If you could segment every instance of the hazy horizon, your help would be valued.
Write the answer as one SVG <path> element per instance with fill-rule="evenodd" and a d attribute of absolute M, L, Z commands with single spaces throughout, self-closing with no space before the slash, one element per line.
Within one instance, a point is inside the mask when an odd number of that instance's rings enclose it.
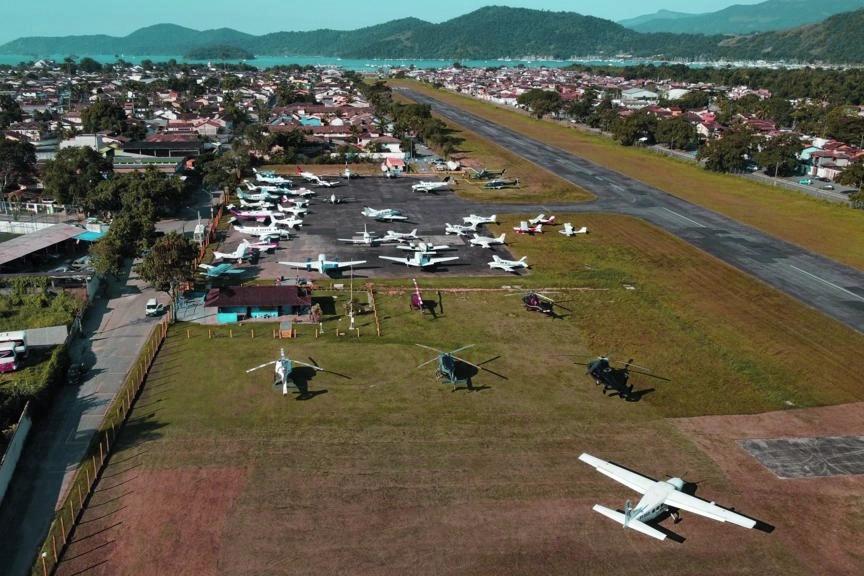
<path fill-rule="evenodd" d="M 32 4 L 16 3 L 3 8 L 4 18 L 0 26 L 0 44 L 25 36 L 57 36 L 103 34 L 114 36 L 124 36 L 140 28 L 156 24 L 169 23 L 196 29 L 230 28 L 257 35 L 280 31 L 311 30 L 323 28 L 354 29 L 412 16 L 433 22 L 441 22 L 489 5 L 499 5 L 561 11 L 570 11 L 617 21 L 655 12 L 661 9 L 697 13 L 715 11 L 734 4 L 755 4 L 765 0 L 620 0 L 613 4 L 599 4 L 590 0 L 537 0 L 531 1 L 485 0 L 440 0 L 433 5 L 416 6 L 396 2 L 382 10 L 383 2 L 359 2 L 348 0 L 332 0 L 325 5 L 310 6 L 293 0 L 246 0 L 239 9 L 237 3 L 217 0 L 185 0 L 180 11 L 177 0 L 152 0 L 135 8 L 135 17 L 131 19 L 128 4 L 97 3 L 87 0 L 41 0 L 38 16 L 34 17 Z M 51 19 L 39 17 L 50 13 Z"/>

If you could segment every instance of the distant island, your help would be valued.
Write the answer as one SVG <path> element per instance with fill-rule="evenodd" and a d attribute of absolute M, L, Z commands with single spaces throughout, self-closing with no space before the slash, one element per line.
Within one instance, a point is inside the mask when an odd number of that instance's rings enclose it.
<path fill-rule="evenodd" d="M 256 57 L 252 53 L 244 49 L 229 45 L 211 45 L 197 48 L 190 50 L 183 55 L 184 59 L 191 60 L 252 60 Z"/>

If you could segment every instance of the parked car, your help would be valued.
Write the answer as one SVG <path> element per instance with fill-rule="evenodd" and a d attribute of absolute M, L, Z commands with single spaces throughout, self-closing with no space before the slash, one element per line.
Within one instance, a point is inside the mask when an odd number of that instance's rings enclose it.
<path fill-rule="evenodd" d="M 826 184 L 821 187 L 822 190 L 834 190 L 835 188 L 834 186 L 830 184 Z"/>
<path fill-rule="evenodd" d="M 151 298 L 146 302 L 145 309 L 145 316 L 157 316 L 163 312 L 164 306 L 158 302 L 155 298 Z"/>
<path fill-rule="evenodd" d="M 813 180 L 809 178 L 804 178 L 798 181 L 798 183 L 802 185 L 811 185 L 813 184 Z"/>

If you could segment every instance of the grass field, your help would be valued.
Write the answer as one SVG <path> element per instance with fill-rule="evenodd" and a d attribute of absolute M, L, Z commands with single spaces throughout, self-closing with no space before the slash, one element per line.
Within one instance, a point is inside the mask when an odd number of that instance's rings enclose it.
<path fill-rule="evenodd" d="M 629 176 L 694 203 L 711 209 L 813 251 L 859 269 L 864 269 L 864 212 L 818 200 L 801 194 L 760 184 L 736 177 L 708 172 L 696 165 L 635 148 L 623 147 L 606 138 L 589 134 L 548 121 L 535 119 L 515 111 L 411 81 L 390 81 L 394 85 L 403 85 L 460 107 L 475 114 Z"/>
<path fill-rule="evenodd" d="M 860 336 L 654 228 L 628 217 L 582 214 L 571 219 L 592 229 L 589 236 L 568 239 L 552 231 L 542 236 L 513 238 L 512 249 L 537 267 L 531 275 L 503 281 L 509 284 L 596 288 L 555 294 L 570 311 L 558 320 L 523 311 L 516 291 L 443 293 L 444 315 L 436 320 L 408 311 L 407 294 L 393 294 L 390 286 L 406 287 L 407 281 L 381 283 L 377 300 L 383 321 L 383 338 L 371 336 L 371 317 L 361 317 L 362 339 L 336 338 L 332 321 L 318 341 L 307 326 L 293 342 L 261 338 L 270 328 L 235 327 L 233 340 L 224 327 L 212 341 L 203 327 L 176 326 L 161 351 L 126 431 L 58 574 L 311 574 L 645 574 L 692 574 L 695 565 L 701 574 L 810 574 L 819 568 L 819 551 L 803 554 L 787 536 L 800 519 L 776 511 L 795 509 L 794 497 L 781 493 L 779 479 L 763 481 L 758 495 L 721 469 L 666 417 L 726 414 L 862 400 L 862 392 L 850 376 L 862 372 Z M 596 501 L 616 507 L 635 495 L 582 465 L 576 458 L 584 450 L 656 476 L 679 474 L 700 482 L 700 495 L 778 526 L 775 535 L 746 531 L 689 516 L 673 530 L 688 538 L 684 545 L 663 546 L 608 522 L 590 511 Z M 642 400 L 631 402 L 603 395 L 569 356 L 608 352 L 650 367 L 670 383 L 638 375 L 632 381 Z M 307 380 L 312 398 L 302 402 L 277 393 L 268 369 L 247 376 L 243 370 L 274 358 L 283 344 L 291 356 L 351 377 L 323 373 Z M 435 383 L 432 366 L 415 367 L 432 356 L 414 342 L 444 348 L 476 343 L 464 356 L 503 376 L 481 372 L 473 379 L 474 392 Z M 808 519 L 810 530 L 823 532 L 854 523 L 855 507 L 832 508 L 832 513 Z M 465 280 L 448 277 L 425 284 L 492 288 L 502 279 Z"/>
<path fill-rule="evenodd" d="M 491 170 L 506 168 L 506 178 L 521 180 L 518 188 L 499 190 L 484 190 L 482 182 L 471 182 L 466 177 L 458 178 L 456 193 L 462 197 L 478 201 L 520 203 L 565 202 L 582 202 L 594 199 L 592 194 L 515 154 L 466 129 L 437 116 L 463 140 L 453 157 L 468 166 L 479 168 L 485 167 Z M 409 99 L 396 93 L 394 99 L 400 102 L 411 102 Z"/>

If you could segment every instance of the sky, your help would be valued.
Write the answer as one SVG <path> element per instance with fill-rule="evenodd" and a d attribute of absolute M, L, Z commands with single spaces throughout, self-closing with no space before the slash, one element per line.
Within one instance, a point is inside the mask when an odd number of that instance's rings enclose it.
<path fill-rule="evenodd" d="M 616 0 L 612 2 L 599 2 L 595 0 L 437 0 L 430 2 L 379 0 L 328 0 L 316 2 L 305 0 L 146 0 L 142 2 L 106 2 L 102 0 L 38 0 L 27 2 L 16 0 L 0 0 L 2 17 L 0 21 L 0 43 L 24 36 L 51 36 L 81 34 L 106 34 L 122 36 L 142 27 L 159 23 L 173 23 L 197 29 L 228 27 L 255 34 L 279 31 L 306 30 L 321 28 L 352 29 L 410 16 L 434 22 L 440 22 L 488 5 L 505 5 L 542 9 L 571 11 L 616 20 L 633 17 L 663 9 L 694 13 L 715 11 L 733 4 L 754 4 L 764 0 Z"/>

